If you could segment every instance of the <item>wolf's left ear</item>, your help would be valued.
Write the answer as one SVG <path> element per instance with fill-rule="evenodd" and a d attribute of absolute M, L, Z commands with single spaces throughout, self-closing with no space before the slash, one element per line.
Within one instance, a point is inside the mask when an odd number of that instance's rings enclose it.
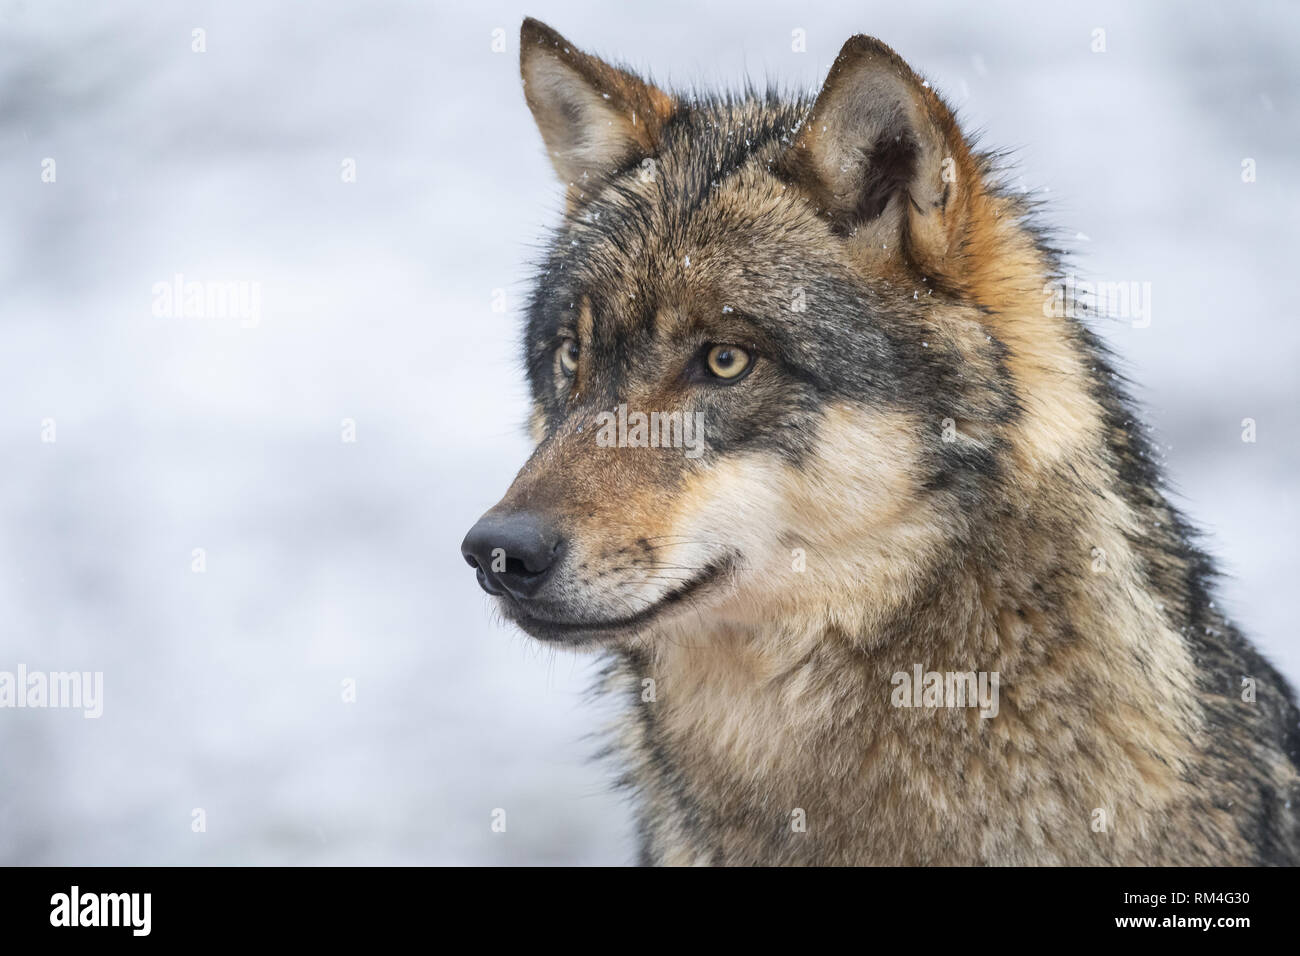
<path fill-rule="evenodd" d="M 579 202 L 599 180 L 656 152 L 661 129 L 676 107 L 672 97 L 634 75 L 578 50 L 555 31 L 531 17 L 522 23 L 520 43 L 520 64 L 526 100 L 535 118 L 556 171 L 569 188 L 569 203 Z"/>
<path fill-rule="evenodd" d="M 956 258 L 973 199 L 981 188 L 979 169 L 949 109 L 892 49 L 874 38 L 857 35 L 843 46 L 811 111 L 785 161 L 786 169 L 801 183 L 839 231 L 847 235 L 865 233 L 893 247 L 901 245 L 925 270 L 953 276 L 961 267 Z"/>

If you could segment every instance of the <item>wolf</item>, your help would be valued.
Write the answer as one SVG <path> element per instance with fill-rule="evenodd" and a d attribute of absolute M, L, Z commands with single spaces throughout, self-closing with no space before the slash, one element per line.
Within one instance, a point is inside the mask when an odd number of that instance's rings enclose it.
<path fill-rule="evenodd" d="M 817 95 L 674 93 L 580 50 L 544 24 L 526 19 L 520 37 L 522 88 L 566 197 L 563 221 L 549 241 L 527 309 L 524 348 L 535 449 L 501 500 L 470 529 L 461 550 L 503 615 L 538 640 L 601 653 L 600 688 L 620 701 L 609 747 L 636 805 L 643 865 L 1268 865 L 1300 862 L 1300 720 L 1291 688 L 1213 603 L 1214 567 L 1164 490 L 1156 459 L 1106 348 L 1074 310 L 1043 308 L 1044 292 L 1062 280 L 1062 259 L 1024 196 L 1005 187 L 996 156 L 976 148 L 934 89 L 883 42 L 861 34 L 846 41 Z M 614 413 L 700 420 L 705 440 L 694 458 L 672 442 L 600 441 L 600 420 Z M 953 700 L 954 682 L 994 701 Z"/>

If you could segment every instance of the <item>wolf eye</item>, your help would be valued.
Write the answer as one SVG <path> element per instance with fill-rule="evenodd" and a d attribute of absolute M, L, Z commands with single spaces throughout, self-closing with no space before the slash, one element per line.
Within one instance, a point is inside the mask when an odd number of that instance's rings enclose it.
<path fill-rule="evenodd" d="M 731 345 L 713 345 L 708 351 L 706 357 L 706 365 L 710 373 L 722 380 L 734 381 L 744 374 L 751 364 L 751 357 L 747 351 L 737 346 Z"/>
<path fill-rule="evenodd" d="M 571 338 L 565 338 L 557 350 L 560 367 L 566 376 L 572 376 L 577 369 L 580 350 L 578 342 Z"/>

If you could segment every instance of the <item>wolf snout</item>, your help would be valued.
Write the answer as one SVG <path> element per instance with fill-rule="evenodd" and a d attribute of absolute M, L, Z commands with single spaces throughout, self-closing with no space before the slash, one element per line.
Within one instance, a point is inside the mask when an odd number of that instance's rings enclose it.
<path fill-rule="evenodd" d="M 473 526 L 462 543 L 461 550 L 468 564 L 476 569 L 479 584 L 487 593 L 499 596 L 506 593 L 520 600 L 530 599 L 540 590 L 557 562 L 565 540 L 551 523 L 536 513 L 527 511 L 496 513 L 489 511 Z"/>

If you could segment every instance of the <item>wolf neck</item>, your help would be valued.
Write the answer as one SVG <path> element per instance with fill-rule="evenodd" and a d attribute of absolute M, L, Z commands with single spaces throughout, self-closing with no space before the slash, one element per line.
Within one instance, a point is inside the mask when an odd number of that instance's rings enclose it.
<path fill-rule="evenodd" d="M 647 852 L 655 862 L 851 862 L 855 863 L 1024 862 L 1033 845 L 1018 828 L 1028 792 L 1054 815 L 1033 826 L 1086 834 L 1088 815 L 1122 805 L 1130 817 L 1149 813 L 1152 828 L 1182 796 L 1181 774 L 1200 726 L 1187 701 L 1194 701 L 1192 661 L 1151 597 L 1135 587 L 1123 549 L 1107 553 L 1111 565 L 1095 574 L 1086 558 L 1089 535 L 1054 526 L 1047 515 L 1025 515 L 1009 529 L 1023 554 L 973 554 L 934 569 L 927 582 L 870 633 L 855 633 L 831 623 L 776 614 L 760 622 L 686 627 L 653 643 L 627 650 L 612 674 L 633 702 L 621 729 L 629 782 L 641 793 Z M 922 673 L 998 675 L 997 716 L 988 719 L 972 706 L 917 705 L 911 690 L 901 707 L 896 674 L 912 675 Z M 1080 862 L 1080 847 L 1055 848 L 1049 834 L 1034 862 Z M 1098 846 L 1093 862 L 1122 860 L 1126 845 L 1120 838 Z M 792 830 L 802 813 L 806 831 Z"/>
<path fill-rule="evenodd" d="M 1161 594 L 1146 570 L 1152 551 L 1167 546 L 1173 517 L 1157 493 L 1140 502 L 1124 489 L 1113 466 L 1118 436 L 1091 392 L 1078 354 L 1038 351 L 1013 371 L 1023 387 L 1035 389 L 1037 414 L 1020 423 L 1009 444 L 1010 474 L 974 516 L 944 513 L 943 502 L 919 498 L 903 520 L 924 523 L 929 508 L 939 545 L 900 574 L 898 553 L 886 555 L 856 594 L 843 574 L 811 599 L 750 594 L 717 616 L 697 615 L 625 651 L 610 676 L 635 696 L 621 732 L 630 783 L 641 792 L 648 853 L 657 862 L 1113 862 L 1136 850 L 1126 840 L 1151 839 L 1186 794 L 1182 776 L 1201 731 L 1192 660 L 1172 621 L 1186 620 L 1178 593 Z M 897 674 L 913 675 L 921 673 L 998 675 L 997 717 L 986 720 L 975 706 L 899 706 Z M 1052 832 L 1076 834 L 1091 814 L 1121 804 L 1147 820 L 1109 843 L 1056 845 Z M 1052 808 L 1026 839 L 1018 809 L 1035 789 L 1039 805 Z"/>

